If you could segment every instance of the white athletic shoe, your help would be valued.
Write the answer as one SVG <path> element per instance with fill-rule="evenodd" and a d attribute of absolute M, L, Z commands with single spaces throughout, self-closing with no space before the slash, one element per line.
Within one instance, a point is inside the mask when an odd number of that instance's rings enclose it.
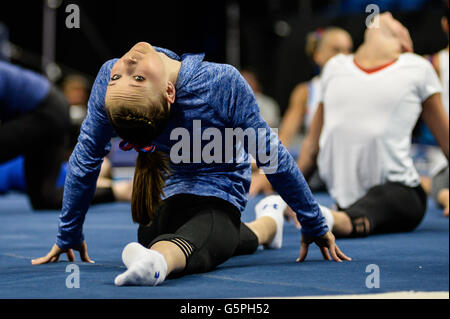
<path fill-rule="evenodd" d="M 274 249 L 280 249 L 282 246 L 283 236 L 284 214 L 287 205 L 281 197 L 277 195 L 271 195 L 261 200 L 255 207 L 256 220 L 261 217 L 266 216 L 272 217 L 275 221 L 277 226 L 277 230 L 275 236 L 273 240 L 270 244 L 264 245 L 265 248 Z"/>

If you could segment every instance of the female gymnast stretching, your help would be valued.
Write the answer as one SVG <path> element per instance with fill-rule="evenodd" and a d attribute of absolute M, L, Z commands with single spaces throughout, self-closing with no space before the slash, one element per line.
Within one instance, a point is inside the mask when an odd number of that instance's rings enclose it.
<path fill-rule="evenodd" d="M 298 215 L 303 227 L 299 261 L 305 260 L 308 245 L 314 242 L 320 246 L 324 259 L 349 260 L 337 247 L 334 237 L 327 227 L 320 210 L 295 162 L 260 115 L 251 89 L 236 69 L 228 65 L 204 62 L 202 54 L 186 54 L 181 58 L 169 50 L 154 47 L 141 41 L 120 59 L 110 60 L 103 65 L 96 79 L 90 99 L 87 117 L 82 126 L 79 141 L 70 159 L 62 210 L 56 244 L 46 256 L 32 261 L 33 265 L 56 261 L 61 253 L 66 252 L 70 260 L 74 258 L 72 249 L 79 250 L 82 261 L 90 261 L 82 232 L 82 225 L 95 187 L 95 183 L 103 158 L 110 150 L 110 140 L 116 133 L 124 140 L 121 144 L 122 150 L 138 150 L 132 197 L 132 218 L 139 224 L 138 243 L 129 243 L 122 252 L 122 259 L 128 270 L 115 279 L 116 285 L 158 285 L 170 274 L 179 275 L 209 271 L 234 255 L 254 252 L 260 243 L 280 248 L 284 205 L 261 206 L 257 213 L 258 219 L 247 225 L 240 222 L 240 213 L 246 205 L 251 173 L 248 152 L 251 142 L 240 141 L 218 149 L 226 152 L 244 147 L 244 152 L 233 151 L 231 158 L 209 160 L 206 141 L 196 142 L 195 136 L 213 135 L 235 129 L 261 129 L 264 133 L 265 146 L 259 146 L 253 156 L 261 167 L 273 166 L 259 160 L 270 150 L 275 149 L 270 158 L 277 158 L 277 164 L 269 177 L 275 188 Z M 177 141 L 179 133 L 188 132 L 188 140 Z"/>
<path fill-rule="evenodd" d="M 426 211 L 427 197 L 420 183 L 420 179 L 410 154 L 412 131 L 420 115 L 428 126 L 448 159 L 449 151 L 449 120 L 443 107 L 440 95 L 441 85 L 431 63 L 422 57 L 412 53 L 412 42 L 407 29 L 388 12 L 379 16 L 379 27 L 369 27 L 366 31 L 364 41 L 353 56 L 338 55 L 329 61 L 322 72 L 322 101 L 314 118 L 310 132 L 302 148 L 298 164 L 302 172 L 308 177 L 317 163 L 320 174 L 338 207 L 337 212 L 321 208 L 331 230 L 338 237 L 359 237 L 373 234 L 411 231 L 419 225 Z"/>

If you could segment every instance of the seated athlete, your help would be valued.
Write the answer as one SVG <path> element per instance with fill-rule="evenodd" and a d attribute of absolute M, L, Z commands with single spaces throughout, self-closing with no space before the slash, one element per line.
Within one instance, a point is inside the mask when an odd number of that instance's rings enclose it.
<path fill-rule="evenodd" d="M 57 187 L 57 179 L 68 148 L 70 129 L 69 104 L 60 90 L 50 84 L 46 78 L 39 74 L 0 60 L 0 163 L 5 163 L 23 155 L 26 186 L 26 191 L 33 209 L 37 210 L 54 209 L 60 209 L 62 204 L 63 189 Z"/>
<path fill-rule="evenodd" d="M 425 59 L 412 53 L 412 43 L 407 29 L 387 12 L 379 17 L 380 28 L 367 28 L 364 42 L 353 56 L 338 56 L 329 62 L 323 75 L 323 100 L 315 119 L 314 130 L 308 139 L 299 162 L 300 169 L 306 174 L 315 163 L 310 159 L 316 158 L 320 173 L 339 208 L 337 212 L 333 212 L 330 220 L 334 220 L 333 232 L 339 236 L 364 236 L 377 233 L 411 231 L 419 225 L 425 213 L 427 198 L 420 184 L 420 179 L 410 157 L 411 133 L 420 115 L 430 129 L 448 160 L 449 142 L 449 120 L 442 104 L 440 82 L 431 64 Z"/>
<path fill-rule="evenodd" d="M 223 143 L 217 148 L 209 149 L 212 135 L 221 135 L 233 128 L 262 130 L 263 142 L 252 155 L 260 167 L 272 170 L 269 179 L 283 198 L 297 214 L 303 226 L 299 261 L 305 260 L 308 245 L 314 242 L 319 245 L 324 257 L 338 261 L 349 260 L 338 248 L 333 235 L 328 229 L 319 207 L 295 162 L 260 115 L 253 93 L 238 71 L 233 66 L 204 62 L 202 54 L 185 54 L 181 58 L 171 51 L 140 42 L 121 58 L 107 61 L 99 72 L 90 97 L 88 115 L 82 126 L 79 141 L 70 159 L 63 206 L 56 243 L 47 255 L 32 261 L 33 265 L 54 262 L 64 251 L 73 261 L 73 249 L 79 250 L 82 261 L 90 261 L 82 231 L 82 227 L 103 158 L 110 149 L 110 140 L 116 134 L 122 138 L 121 149 L 138 151 L 133 189 L 131 210 L 133 221 L 139 224 L 138 243 L 131 243 L 123 249 L 122 258 L 128 270 L 116 278 L 115 285 L 158 285 L 170 275 L 175 276 L 210 271 L 234 255 L 254 252 L 260 244 L 271 245 L 280 234 L 282 217 L 267 206 L 262 208 L 256 221 L 248 224 L 241 223 L 240 214 L 246 205 L 250 181 L 249 149 L 258 143 L 241 143 L 233 139 L 225 148 Z M 274 149 L 268 159 L 279 159 L 275 163 L 261 160 L 262 156 Z M 213 150 L 214 155 L 231 152 L 230 157 L 209 158 Z M 179 136 L 188 133 L 187 139 L 179 141 Z M 209 138 L 199 141 L 194 138 L 198 135 Z M 279 211 L 282 205 L 274 205 L 272 209 Z"/>
<path fill-rule="evenodd" d="M 303 145 L 298 163 L 300 169 L 307 178 L 317 164 L 320 174 L 337 205 L 337 210 L 322 209 L 329 227 L 337 237 L 359 237 L 373 234 L 412 231 L 420 224 L 426 211 L 427 196 L 422 187 L 410 154 L 412 131 L 420 115 L 428 126 L 448 159 L 449 149 L 449 120 L 443 107 L 440 94 L 441 86 L 435 71 L 429 61 L 412 53 L 412 42 L 407 29 L 389 13 L 379 15 L 379 27 L 366 29 L 364 41 L 353 56 L 338 55 L 328 62 L 322 73 L 322 101 L 314 118 L 310 132 Z"/>

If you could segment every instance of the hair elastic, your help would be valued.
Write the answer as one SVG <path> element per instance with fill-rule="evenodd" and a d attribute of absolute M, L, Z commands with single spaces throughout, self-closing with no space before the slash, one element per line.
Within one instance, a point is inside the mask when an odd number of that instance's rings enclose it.
<path fill-rule="evenodd" d="M 123 151 L 129 151 L 133 149 L 138 152 L 142 152 L 147 153 L 149 152 L 152 153 L 155 151 L 156 147 L 156 145 L 152 144 L 141 148 L 129 142 L 122 140 L 119 144 L 119 148 Z"/>

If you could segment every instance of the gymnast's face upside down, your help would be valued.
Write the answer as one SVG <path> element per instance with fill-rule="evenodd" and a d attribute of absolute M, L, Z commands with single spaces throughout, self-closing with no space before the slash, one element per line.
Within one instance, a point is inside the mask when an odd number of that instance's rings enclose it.
<path fill-rule="evenodd" d="M 150 100 L 158 98 L 166 89 L 168 79 L 168 75 L 161 55 L 149 44 L 145 42 L 140 42 L 135 45 L 123 56 L 115 64 L 111 71 L 111 77 L 107 91 L 107 98 L 114 100 L 119 99 L 133 101 L 139 100 L 145 97 Z"/>
<path fill-rule="evenodd" d="M 135 45 L 124 55 L 118 60 L 112 69 L 111 74 L 111 79 L 109 85 L 111 95 L 114 92 L 121 92 L 118 90 L 123 89 L 127 90 L 127 86 L 134 88 L 144 88 L 150 90 L 155 90 L 162 89 L 162 86 L 167 77 L 161 57 L 151 45 L 145 42 L 140 42 Z M 111 89 L 115 87 L 115 91 Z"/>
<path fill-rule="evenodd" d="M 105 99 L 105 107 L 111 123 L 120 137 L 136 144 L 141 145 L 156 137 L 163 129 L 170 110 L 170 106 L 175 100 L 176 64 L 177 62 L 158 52 L 148 43 L 140 42 L 135 45 L 123 56 L 116 62 L 111 71 L 111 77 L 108 86 Z"/>

